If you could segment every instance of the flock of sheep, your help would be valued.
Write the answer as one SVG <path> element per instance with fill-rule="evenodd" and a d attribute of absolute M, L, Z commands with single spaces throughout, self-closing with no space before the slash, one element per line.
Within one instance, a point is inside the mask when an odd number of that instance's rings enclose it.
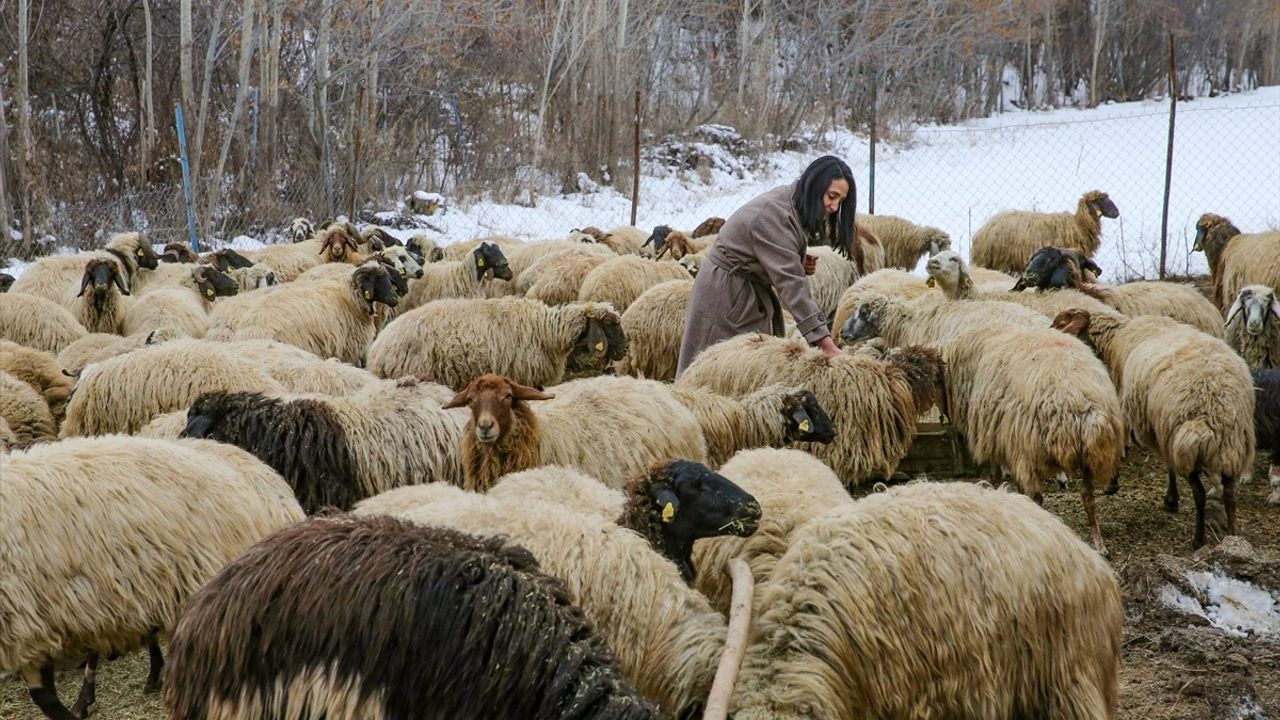
<path fill-rule="evenodd" d="M 1204 544 L 1207 499 L 1220 493 L 1229 533 L 1236 533 L 1235 485 L 1250 474 L 1256 447 L 1280 452 L 1280 230 L 1245 235 L 1220 215 L 1202 216 L 1196 241 L 1212 267 L 1213 300 L 1174 282 L 1098 283 L 1101 218 L 1119 215 L 1109 196 L 1085 193 L 1074 213 L 1001 213 L 974 234 L 971 266 L 942 231 L 890 216 L 858 216 L 867 273 L 820 247 L 811 289 L 848 353 L 832 358 L 796 337 L 740 336 L 709 348 L 673 383 L 691 284 L 723 221 L 713 218 L 692 231 L 585 228 L 543 243 L 497 237 L 440 247 L 421 235 L 403 243 L 378 227 L 294 220 L 289 244 L 197 255 L 179 243 L 157 252 L 141 233 L 114 234 L 101 250 L 33 261 L 17 279 L 0 276 L 0 674 L 18 673 L 39 710 L 54 720 L 84 719 L 94 706 L 98 663 L 145 646 L 150 650 L 149 691 L 162 687 L 169 718 L 329 717 L 739 718 L 1115 717 L 1123 617 L 1119 584 L 1106 559 L 1094 491 L 1114 492 L 1127 445 L 1145 445 L 1169 467 L 1165 508 L 1177 510 L 1179 477 L 1188 480 L 1195 500 L 1194 545 Z M 854 500 L 848 490 L 890 478 L 916 438 L 917 420 L 935 410 L 956 428 L 994 483 L 906 482 Z M 1087 543 L 1039 505 L 1044 483 L 1078 481 L 1091 532 Z M 84 684 L 70 710 L 56 694 L 55 671 L 84 667 Z M 928 280 L 908 273 L 925 256 Z"/>

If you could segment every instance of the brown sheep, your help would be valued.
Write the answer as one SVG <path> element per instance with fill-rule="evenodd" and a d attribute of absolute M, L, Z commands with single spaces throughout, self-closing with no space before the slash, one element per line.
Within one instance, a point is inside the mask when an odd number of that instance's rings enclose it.
<path fill-rule="evenodd" d="M 1106 193 L 1094 189 L 1080 197 L 1075 213 L 1046 213 L 1014 210 L 998 213 L 987 220 L 974 234 L 972 239 L 971 258 L 973 264 L 997 270 L 1015 273 L 1021 272 L 1037 249 L 1045 245 L 1051 245 L 1075 249 L 1091 257 L 1100 245 L 1100 217 L 1115 218 L 1119 216 L 1119 211 Z"/>

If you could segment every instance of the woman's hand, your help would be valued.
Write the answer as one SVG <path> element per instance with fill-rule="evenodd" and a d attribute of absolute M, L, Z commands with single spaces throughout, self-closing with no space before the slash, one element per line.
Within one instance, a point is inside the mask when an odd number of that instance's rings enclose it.
<path fill-rule="evenodd" d="M 813 275 L 816 271 L 817 256 L 805 254 L 804 258 L 803 265 L 805 275 Z"/>
<path fill-rule="evenodd" d="M 846 354 L 843 350 L 836 346 L 830 335 L 828 335 L 816 343 L 815 346 L 823 350 L 828 356 L 842 356 Z"/>

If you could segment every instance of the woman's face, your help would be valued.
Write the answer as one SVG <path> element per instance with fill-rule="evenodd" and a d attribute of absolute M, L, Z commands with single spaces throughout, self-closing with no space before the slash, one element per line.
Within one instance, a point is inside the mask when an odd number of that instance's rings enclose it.
<path fill-rule="evenodd" d="M 830 183 L 823 196 L 823 206 L 828 214 L 835 214 L 838 210 L 840 205 L 848 195 L 849 191 L 849 183 L 843 178 L 837 178 Z"/>

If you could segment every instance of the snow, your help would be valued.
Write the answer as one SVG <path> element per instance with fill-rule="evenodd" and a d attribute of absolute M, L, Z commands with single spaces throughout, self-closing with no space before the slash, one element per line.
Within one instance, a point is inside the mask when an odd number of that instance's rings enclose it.
<path fill-rule="evenodd" d="M 1168 117 L 1167 100 L 1108 104 L 1092 109 L 1018 110 L 950 126 L 928 125 L 897 130 L 877 145 L 875 209 L 950 232 L 955 250 L 967 256 L 973 232 L 992 214 L 1007 209 L 1073 212 L 1079 196 L 1092 188 L 1107 191 L 1121 212 L 1119 219 L 1103 219 L 1102 246 L 1096 259 L 1110 282 L 1157 275 Z M 1204 211 L 1225 215 L 1247 233 L 1280 226 L 1280 86 L 1178 103 L 1169 220 L 1168 270 L 1178 274 L 1208 272 L 1203 254 L 1189 252 L 1196 220 Z M 739 132 L 726 126 L 702 125 L 682 140 L 668 140 L 644 149 L 637 221 L 643 229 L 663 224 L 688 230 L 710 216 L 728 217 L 738 207 L 769 188 L 790 182 L 818 155 L 829 152 L 847 160 L 856 175 L 858 210 L 866 211 L 870 183 L 868 138 L 842 130 L 800 139 L 809 149 L 769 153 L 758 159 L 743 157 Z M 537 197 L 535 208 L 483 198 L 447 200 L 438 194 L 416 191 L 412 197 L 438 202 L 442 209 L 433 216 L 415 216 L 419 228 L 394 232 L 403 239 L 421 232 L 442 245 L 492 235 L 509 235 L 530 241 L 562 237 L 572 229 L 593 225 L 607 230 L 630 222 L 630 195 L 605 184 L 591 191 Z M 247 249 L 255 240 L 239 236 L 230 246 Z"/>
<path fill-rule="evenodd" d="M 1187 571 L 1184 576 L 1197 597 L 1192 597 L 1168 584 L 1161 590 L 1161 601 L 1172 609 L 1204 618 L 1213 626 L 1235 637 L 1258 635 L 1280 638 L 1280 601 L 1275 594 L 1250 582 L 1223 575 L 1219 572 Z"/>
<path fill-rule="evenodd" d="M 413 198 L 416 200 L 426 202 L 433 202 L 440 205 L 445 204 L 445 199 L 442 195 L 419 190 L 413 193 Z"/>

